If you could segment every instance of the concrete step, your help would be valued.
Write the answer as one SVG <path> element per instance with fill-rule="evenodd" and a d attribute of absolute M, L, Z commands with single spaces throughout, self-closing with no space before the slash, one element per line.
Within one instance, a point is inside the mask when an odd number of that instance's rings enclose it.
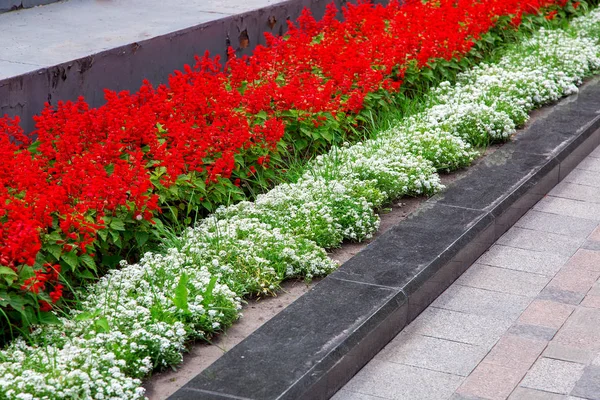
<path fill-rule="evenodd" d="M 48 4 L 57 2 L 62 0 L 0 0 L 0 13 L 23 9 L 24 8 L 29 8 Z"/>
<path fill-rule="evenodd" d="M 166 82 L 170 73 L 188 63 L 193 63 L 195 55 L 202 55 L 208 50 L 211 54 L 225 56 L 228 46 L 234 47 L 240 55 L 249 54 L 257 44 L 264 44 L 264 31 L 280 34 L 286 31 L 286 19 L 295 20 L 306 6 L 318 17 L 322 16 L 330 0 L 68 0 L 52 4 L 0 14 L 0 115 L 21 116 L 23 128 L 29 132 L 34 128 L 32 116 L 40 112 L 45 102 L 55 104 L 59 100 L 73 100 L 82 94 L 92 106 L 102 105 L 104 98 L 103 89 L 120 90 L 137 90 L 144 78 L 155 84 Z M 334 0 L 338 7 L 348 0 Z"/>

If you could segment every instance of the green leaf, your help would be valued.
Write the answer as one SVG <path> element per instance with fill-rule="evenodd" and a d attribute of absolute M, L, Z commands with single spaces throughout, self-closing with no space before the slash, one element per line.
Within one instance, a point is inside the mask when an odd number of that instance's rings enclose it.
<path fill-rule="evenodd" d="M 80 256 L 80 260 L 89 268 L 95 272 L 97 272 L 97 269 L 96 264 L 93 258 L 88 254 L 84 254 Z"/>
<path fill-rule="evenodd" d="M 59 260 L 61 256 L 62 252 L 62 247 L 58 245 L 47 245 L 46 248 L 50 254 L 56 258 L 56 260 Z"/>
<path fill-rule="evenodd" d="M 54 231 L 52 232 L 46 236 L 46 240 L 47 240 L 51 242 L 56 242 L 60 240 L 63 240 L 63 238 L 58 231 Z"/>
<path fill-rule="evenodd" d="M 109 177 L 114 173 L 114 169 L 115 167 L 113 163 L 106 165 L 104 168 L 106 172 Z"/>
<path fill-rule="evenodd" d="M 77 267 L 79 264 L 79 259 L 74 251 L 70 252 L 62 255 L 61 258 L 68 266 L 70 266 L 72 271 L 75 271 Z"/>
<path fill-rule="evenodd" d="M 149 237 L 149 234 L 146 232 L 136 231 L 134 234 L 135 239 L 138 245 L 139 246 L 143 246 L 147 241 Z"/>
<path fill-rule="evenodd" d="M 261 119 L 266 120 L 268 117 L 268 115 L 266 111 L 264 110 L 260 110 L 256 115 L 256 117 Z"/>
<path fill-rule="evenodd" d="M 180 278 L 177 286 L 175 290 L 175 297 L 173 298 L 173 302 L 175 306 L 184 311 L 189 311 L 188 302 L 188 296 L 189 292 L 187 286 L 189 279 L 186 273 L 183 273 Z"/>
<path fill-rule="evenodd" d="M 104 229 L 98 231 L 98 234 L 102 240 L 102 241 L 106 241 L 108 236 L 108 231 Z"/>
<path fill-rule="evenodd" d="M 203 304 L 206 306 L 213 302 L 213 291 L 216 285 L 217 280 L 217 276 L 213 276 L 210 281 L 205 292 Z"/>
<path fill-rule="evenodd" d="M 8 294 L 7 293 L 7 297 L 5 299 L 8 305 L 20 312 L 23 313 L 25 307 L 29 302 L 24 298 L 19 296 Z"/>
<path fill-rule="evenodd" d="M 77 275 L 79 278 L 90 279 L 97 279 L 97 278 L 89 269 L 85 269 L 81 271 L 78 271 Z"/>
<path fill-rule="evenodd" d="M 110 329 L 108 321 L 106 317 L 101 317 L 94 322 L 95 329 L 99 332 L 101 333 L 105 333 L 110 331 Z"/>
<path fill-rule="evenodd" d="M 118 219 L 113 219 L 110 224 L 110 228 L 119 231 L 124 231 L 126 230 L 123 221 L 122 221 Z"/>
<path fill-rule="evenodd" d="M 41 324 L 49 325 L 54 324 L 61 324 L 60 320 L 58 318 L 54 313 L 50 312 L 40 312 L 39 316 L 38 321 Z"/>
<path fill-rule="evenodd" d="M 0 266 L 0 276 L 2 276 L 7 283 L 8 285 L 12 285 L 12 283 L 16 280 L 17 280 L 18 276 L 15 271 L 14 272 L 11 268 L 4 266 Z"/>
<path fill-rule="evenodd" d="M 95 314 L 93 314 L 90 312 L 83 312 L 77 315 L 76 315 L 74 319 L 77 321 L 84 321 L 89 320 L 95 317 Z"/>
<path fill-rule="evenodd" d="M 120 233 L 117 231 L 112 230 L 110 231 L 109 231 L 114 243 L 116 243 L 114 244 L 120 243 Z"/>
<path fill-rule="evenodd" d="M 28 151 L 33 155 L 39 153 L 38 148 L 41 143 L 41 141 L 39 140 L 35 140 L 30 146 L 29 144 Z"/>

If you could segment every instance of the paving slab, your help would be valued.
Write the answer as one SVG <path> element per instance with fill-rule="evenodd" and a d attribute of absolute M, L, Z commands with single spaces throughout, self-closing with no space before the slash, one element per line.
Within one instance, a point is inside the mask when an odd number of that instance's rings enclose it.
<path fill-rule="evenodd" d="M 570 173 L 566 178 L 565 176 L 564 182 L 572 183 L 581 185 L 586 186 L 591 186 L 596 188 L 600 188 L 600 176 L 597 172 L 583 169 L 576 168 L 575 170 Z"/>
<path fill-rule="evenodd" d="M 372 395 L 388 399 L 401 400 L 422 400 L 441 399 L 450 397 L 462 382 L 463 378 L 455 375 L 442 373 L 425 369 L 377 360 L 373 360 L 365 367 L 346 385 L 345 390 L 358 393 Z M 403 379 L 398 379 L 399 375 Z"/>
<path fill-rule="evenodd" d="M 600 296 L 596 295 L 592 295 L 588 294 L 583 300 L 581 303 L 581 306 L 586 307 L 600 309 Z"/>
<path fill-rule="evenodd" d="M 595 355 L 595 352 L 588 349 L 583 349 L 554 342 L 550 342 L 543 354 L 544 357 L 549 358 L 583 364 L 589 364 L 593 359 Z"/>
<path fill-rule="evenodd" d="M 559 329 L 564 323 L 574 310 L 575 307 L 571 305 L 545 300 L 534 300 L 520 316 L 518 320 L 519 323 L 546 327 L 555 329 Z"/>
<path fill-rule="evenodd" d="M 595 157 L 588 157 L 580 162 L 576 168 L 576 169 L 594 172 L 600 172 L 600 159 L 599 159 Z"/>
<path fill-rule="evenodd" d="M 456 283 L 461 285 L 511 294 L 530 297 L 536 297 L 552 278 L 549 276 L 502 268 L 479 264 L 474 264 L 458 279 Z"/>
<path fill-rule="evenodd" d="M 509 397 L 509 400 L 568 400 L 567 396 L 554 393 L 526 388 L 521 387 L 517 387 Z"/>
<path fill-rule="evenodd" d="M 518 323 L 514 323 L 507 332 L 509 335 L 513 335 L 530 339 L 548 341 L 552 340 L 556 333 L 558 329 L 536 325 Z"/>
<path fill-rule="evenodd" d="M 600 400 L 600 367 L 591 365 L 586 367 L 581 378 L 577 382 L 574 388 L 571 393 L 572 395 L 591 400 Z"/>
<path fill-rule="evenodd" d="M 466 380 L 457 391 L 459 394 L 475 396 L 491 400 L 501 400 L 506 399 L 518 384 L 526 373 L 526 369 L 521 368 L 507 367 L 482 362 Z"/>
<path fill-rule="evenodd" d="M 600 272 L 600 251 L 596 251 L 587 249 L 579 249 L 569 261 L 568 267 L 578 268 L 593 271 Z"/>
<path fill-rule="evenodd" d="M 597 328 L 600 326 L 600 310 L 591 308 L 579 307 L 575 311 L 565 324 L 563 328 L 557 333 L 555 340 L 559 343 L 575 347 L 600 351 L 600 329 Z"/>
<path fill-rule="evenodd" d="M 600 199 L 597 195 L 597 191 L 595 187 L 576 184 L 563 181 L 556 186 L 549 192 L 548 196 L 574 200 L 583 201 L 591 203 L 600 203 Z"/>
<path fill-rule="evenodd" d="M 496 243 L 501 245 L 542 252 L 549 254 L 556 254 L 570 257 L 584 242 L 585 238 L 579 238 L 567 237 L 563 235 L 518 227 L 514 227 L 504 234 Z"/>
<path fill-rule="evenodd" d="M 421 315 L 406 328 L 405 332 L 435 337 L 448 340 L 491 348 L 512 323 L 512 319 L 506 318 L 497 318 L 430 307 L 424 311 Z"/>
<path fill-rule="evenodd" d="M 581 201 L 577 200 L 548 196 L 535 205 L 534 209 L 540 211 L 575 217 L 589 219 L 596 221 L 600 221 L 600 204 Z"/>
<path fill-rule="evenodd" d="M 469 287 L 456 284 L 450 287 L 433 302 L 431 306 L 465 313 L 500 318 L 517 318 L 527 307 L 532 300 L 528 297 Z"/>
<path fill-rule="evenodd" d="M 591 234 L 598 225 L 596 221 L 578 218 L 555 214 L 540 212 L 535 210 L 531 210 L 521 218 L 514 226 L 530 229 L 562 235 L 572 238 L 585 239 Z"/>
<path fill-rule="evenodd" d="M 543 357 L 537 361 L 527 373 L 521 384 L 524 387 L 560 394 L 569 394 L 583 373 L 585 366 L 581 364 L 547 358 Z"/>
<path fill-rule="evenodd" d="M 563 268 L 557 274 L 547 286 L 551 288 L 556 288 L 561 290 L 575 292 L 585 294 L 589 291 L 596 282 L 600 276 L 600 271 L 585 269 L 584 266 L 574 266 L 570 259 L 570 262 Z"/>
<path fill-rule="evenodd" d="M 440 372 L 448 373 L 461 376 L 468 376 L 486 355 L 488 351 L 486 348 L 459 342 L 404 332 L 391 341 L 376 357 L 376 359 L 418 367 Z"/>
<path fill-rule="evenodd" d="M 567 261 L 569 257 L 564 255 L 534 251 L 495 244 L 478 260 L 479 263 L 492 266 L 504 268 L 550 276 L 554 276 L 560 269 L 563 264 Z"/>
<path fill-rule="evenodd" d="M 387 399 L 384 397 L 376 396 L 353 392 L 348 390 L 342 389 L 335 394 L 330 400 L 376 400 Z"/>
<path fill-rule="evenodd" d="M 491 351 L 487 355 L 484 360 L 486 363 L 498 365 L 509 368 L 516 367 L 519 369 L 527 369 L 535 362 L 539 355 L 543 352 L 547 345 L 547 340 L 532 339 L 508 334 L 502 336 Z"/>
<path fill-rule="evenodd" d="M 576 305 L 580 304 L 584 297 L 584 294 L 576 292 L 564 290 L 557 288 L 548 286 L 543 289 L 537 297 L 542 300 L 549 300 L 563 303 Z"/>

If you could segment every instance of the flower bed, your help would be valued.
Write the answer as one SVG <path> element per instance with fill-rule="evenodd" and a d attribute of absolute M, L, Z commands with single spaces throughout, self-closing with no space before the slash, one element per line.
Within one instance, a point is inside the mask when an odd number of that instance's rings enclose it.
<path fill-rule="evenodd" d="M 331 7 L 322 21 L 317 23 L 306 12 L 285 38 L 269 37 L 269 47 L 259 48 L 251 58 L 237 59 L 232 52 L 224 69 L 217 59 L 199 58 L 196 65 L 171 75 L 168 85 L 155 88 L 147 83 L 136 94 L 107 92 L 106 106 L 90 109 L 83 100 L 47 108 L 36 120 L 35 143 L 22 133 L 16 120 L 0 119 L 0 276 L 0 309 L 3 318 L 23 329 L 33 322 L 53 321 L 50 311 L 67 290 L 102 275 L 123 258 L 136 259 L 148 241 L 157 235 L 156 224 L 189 225 L 196 215 L 215 210 L 218 205 L 244 199 L 245 193 L 271 186 L 283 167 L 295 154 L 302 159 L 322 153 L 331 146 L 357 140 L 357 128 L 364 120 L 362 111 L 389 107 L 395 94 L 407 95 L 444 75 L 450 75 L 482 56 L 476 53 L 511 31 L 532 13 L 543 10 L 550 19 L 558 12 L 574 12 L 578 3 L 565 0 L 488 0 L 476 3 L 470 0 L 442 0 L 426 3 L 410 0 L 401 6 L 395 1 L 382 8 L 365 3 L 347 8 L 344 23 L 334 20 L 335 10 Z M 406 190 L 393 189 L 398 195 L 415 191 L 419 175 L 431 176 L 432 166 L 418 157 L 401 161 L 389 171 L 390 182 L 406 173 Z M 361 238 L 377 223 L 371 208 L 381 200 L 364 195 L 370 200 L 361 205 L 340 201 L 330 203 L 333 214 L 341 204 L 349 212 L 357 207 L 373 221 L 346 236 Z M 332 215 L 322 217 L 322 245 L 338 241 L 340 233 L 333 239 L 323 239 L 335 230 L 327 224 Z M 336 191 L 340 186 L 316 182 L 313 190 Z M 462 155 L 446 167 L 465 164 Z M 363 189 L 357 187 L 344 194 L 350 198 Z M 448 137 L 449 149 L 461 144 Z M 427 135 L 407 140 L 432 141 Z M 487 34 L 496 25 L 499 34 Z"/>
<path fill-rule="evenodd" d="M 139 398 L 143 396 L 139 379 L 151 370 L 179 363 L 186 340 L 206 337 L 230 324 L 237 318 L 242 296 L 249 293 L 274 291 L 283 278 L 324 274 L 335 268 L 323 248 L 335 246 L 345 239 L 361 240 L 378 228 L 378 218 L 373 210 L 390 199 L 407 194 L 433 193 L 441 188 L 436 171 L 466 166 L 478 155 L 472 145 L 507 139 L 533 108 L 575 92 L 582 79 L 600 68 L 600 10 L 577 19 L 566 29 L 544 30 L 514 46 L 497 62 L 478 66 L 458 76 L 456 84 L 444 83 L 426 95 L 423 111 L 402 120 L 373 138 L 353 145 L 335 147 L 309 164 L 304 174 L 297 182 L 279 185 L 253 202 L 243 202 L 221 208 L 179 238 L 179 245 L 162 254 L 146 253 L 139 263 L 113 270 L 80 295 L 79 307 L 60 320 L 62 324 L 41 326 L 28 340 L 18 339 L 0 353 L 0 398 L 43 398 L 87 397 L 100 398 Z"/>

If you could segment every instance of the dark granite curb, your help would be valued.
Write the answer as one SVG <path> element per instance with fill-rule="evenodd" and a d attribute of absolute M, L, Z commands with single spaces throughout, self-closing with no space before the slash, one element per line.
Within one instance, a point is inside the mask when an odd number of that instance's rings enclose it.
<path fill-rule="evenodd" d="M 595 80 L 583 86 L 579 95 L 570 97 L 544 110 L 544 114 L 516 136 L 514 140 L 484 159 L 442 193 L 427 201 L 418 211 L 371 243 L 362 251 L 231 350 L 174 394 L 169 399 L 249 399 L 256 400 L 279 399 L 327 399 L 340 388 L 475 261 L 498 238 L 578 164 L 587 155 L 600 144 L 600 80 Z"/>

